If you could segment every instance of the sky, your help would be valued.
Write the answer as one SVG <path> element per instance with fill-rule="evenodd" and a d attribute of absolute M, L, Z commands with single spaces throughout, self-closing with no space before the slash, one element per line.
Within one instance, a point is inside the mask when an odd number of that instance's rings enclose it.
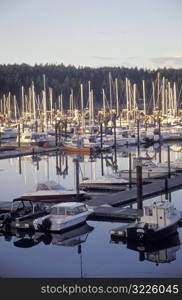
<path fill-rule="evenodd" d="M 26 63 L 31 65 L 38 64 L 61 64 L 68 65 L 98 67 L 107 66 L 134 67 L 152 69 L 167 67 L 182 68 L 182 0 L 65 0 L 0 0 L 0 64 L 16 64 Z"/>

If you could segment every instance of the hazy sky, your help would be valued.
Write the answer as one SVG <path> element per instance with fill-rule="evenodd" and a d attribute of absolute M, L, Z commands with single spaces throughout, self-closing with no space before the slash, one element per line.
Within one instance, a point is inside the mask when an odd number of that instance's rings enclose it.
<path fill-rule="evenodd" d="M 164 66 L 177 68 L 182 67 L 182 0 L 66 0 L 0 0 L 0 64 L 15 63 L 29 63 L 27 64 L 51 63 L 80 66 L 90 66 L 94 67 L 105 66 L 117 66 L 155 68 Z"/>

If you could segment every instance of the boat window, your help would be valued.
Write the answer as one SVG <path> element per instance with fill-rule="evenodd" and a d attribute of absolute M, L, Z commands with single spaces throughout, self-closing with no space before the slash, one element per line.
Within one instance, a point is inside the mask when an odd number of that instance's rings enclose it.
<path fill-rule="evenodd" d="M 44 184 L 38 184 L 36 191 L 45 190 L 49 190 L 48 186 Z"/>
<path fill-rule="evenodd" d="M 19 209 L 23 209 L 24 207 L 22 202 L 18 201 L 16 203 L 15 201 L 12 205 L 12 206 L 11 210 L 14 211 L 15 211 Z"/>
<path fill-rule="evenodd" d="M 65 215 L 65 208 L 59 207 L 59 210 L 58 208 L 59 215 Z"/>
<path fill-rule="evenodd" d="M 54 206 L 51 210 L 51 214 L 56 215 L 58 214 L 56 206 L 55 208 Z"/>
<path fill-rule="evenodd" d="M 153 214 L 152 208 L 148 207 L 146 207 L 145 210 L 145 215 L 148 216 L 152 216 Z"/>
<path fill-rule="evenodd" d="M 51 210 L 51 214 L 56 215 L 65 215 L 65 208 L 60 207 L 56 208 L 58 207 L 52 207 Z"/>
<path fill-rule="evenodd" d="M 87 211 L 87 208 L 85 206 L 82 206 L 78 207 L 79 214 L 80 213 Z"/>
<path fill-rule="evenodd" d="M 66 189 L 62 186 L 58 184 L 51 186 L 51 189 L 54 190 L 64 190 Z"/>
<path fill-rule="evenodd" d="M 79 213 L 76 209 L 70 209 L 68 210 L 67 211 L 67 215 L 71 216 L 69 215 L 75 215 Z"/>

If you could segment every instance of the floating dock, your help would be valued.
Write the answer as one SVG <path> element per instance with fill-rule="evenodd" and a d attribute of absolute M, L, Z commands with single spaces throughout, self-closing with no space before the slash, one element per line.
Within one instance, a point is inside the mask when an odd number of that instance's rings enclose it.
<path fill-rule="evenodd" d="M 41 154 L 45 153 L 52 152 L 60 150 L 59 147 L 30 147 L 27 149 L 28 148 L 24 148 L 8 151 L 3 152 L 5 153 L 0 152 L 0 159 L 4 159 L 18 157 L 30 155 L 34 155 Z"/>
<path fill-rule="evenodd" d="M 136 220 L 137 218 L 138 217 L 142 215 L 142 209 L 125 208 L 113 207 L 106 207 L 102 206 L 102 207 L 95 208 L 93 214 L 92 213 L 89 217 L 89 220 L 111 221 L 115 222 L 119 221 L 120 222 L 132 222 Z"/>
<path fill-rule="evenodd" d="M 132 189 L 111 194 L 93 196 L 92 199 L 86 201 L 87 204 L 91 207 L 96 208 L 100 206 L 107 205 L 114 207 L 127 205 L 137 201 L 137 189 L 138 188 L 134 187 Z M 176 175 L 175 177 L 167 179 L 168 187 L 166 192 L 166 180 L 164 179 L 156 180 L 153 182 L 143 185 L 143 199 L 147 199 L 153 197 L 163 194 L 171 192 L 179 189 L 182 188 L 182 175 Z"/>

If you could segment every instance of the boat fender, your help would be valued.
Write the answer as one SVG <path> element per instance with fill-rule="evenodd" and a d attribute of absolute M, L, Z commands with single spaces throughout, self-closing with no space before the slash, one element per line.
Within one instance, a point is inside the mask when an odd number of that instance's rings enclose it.
<path fill-rule="evenodd" d="M 45 218 L 42 222 L 42 229 L 46 231 L 50 230 L 52 223 L 50 219 L 49 218 Z"/>

